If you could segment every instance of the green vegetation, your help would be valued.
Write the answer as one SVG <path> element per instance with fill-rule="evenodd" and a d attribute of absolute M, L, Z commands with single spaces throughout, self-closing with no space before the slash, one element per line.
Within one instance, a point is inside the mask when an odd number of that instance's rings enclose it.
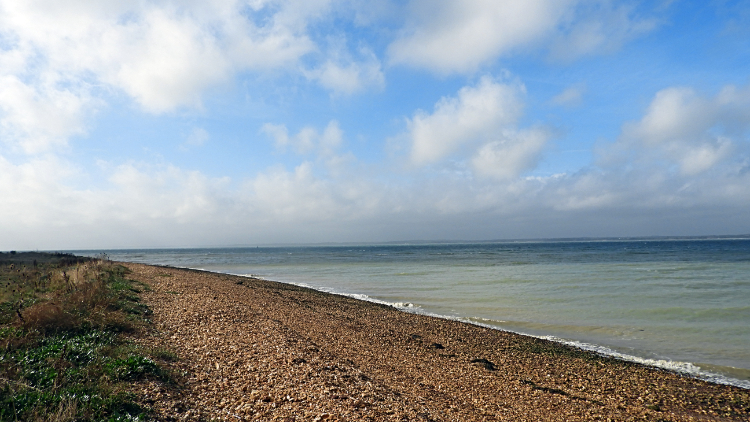
<path fill-rule="evenodd" d="M 89 259 L 66 254 L 17 253 L 0 253 L 0 421 L 140 421 L 149 419 L 149 409 L 138 402 L 138 398 L 131 392 L 133 382 L 146 379 L 169 383 L 174 382 L 171 374 L 156 362 L 176 360 L 176 355 L 168 350 L 147 351 L 128 340 L 127 336 L 148 327 L 150 311 L 137 296 L 149 286 L 125 278 L 129 270 L 104 259 Z"/>

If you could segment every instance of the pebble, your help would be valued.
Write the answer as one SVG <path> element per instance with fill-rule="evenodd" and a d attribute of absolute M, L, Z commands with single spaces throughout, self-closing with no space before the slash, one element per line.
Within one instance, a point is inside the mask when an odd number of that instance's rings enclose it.
<path fill-rule="evenodd" d="M 137 388 L 142 398 L 158 398 L 152 405 L 157 420 L 218 421 L 284 420 L 389 421 L 518 421 L 660 420 L 667 421 L 750 420 L 750 390 L 712 384 L 664 371 L 573 351 L 546 341 L 457 322 L 401 312 L 393 308 L 270 281 L 205 272 L 127 263 L 129 277 L 149 284 L 153 290 L 142 293 L 142 300 L 153 309 L 154 332 L 141 334 L 136 340 L 149 347 L 166 347 L 177 353 L 179 361 L 163 363 L 184 376 L 165 395 L 147 383 Z"/>

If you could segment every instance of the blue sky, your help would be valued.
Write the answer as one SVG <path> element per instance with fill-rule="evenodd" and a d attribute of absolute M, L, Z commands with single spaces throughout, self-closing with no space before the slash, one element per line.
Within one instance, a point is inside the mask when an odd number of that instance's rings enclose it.
<path fill-rule="evenodd" d="M 294 243 L 634 236 L 725 235 L 750 233 L 750 1 L 483 0 L 407 0 L 371 2 L 360 0 L 44 1 L 0 1 L 0 250 L 222 246 Z"/>

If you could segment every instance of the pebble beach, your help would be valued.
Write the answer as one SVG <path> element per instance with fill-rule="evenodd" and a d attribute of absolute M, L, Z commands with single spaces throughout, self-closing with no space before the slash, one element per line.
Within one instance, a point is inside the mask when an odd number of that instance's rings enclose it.
<path fill-rule="evenodd" d="M 449 320 L 407 313 L 386 306 L 272 281 L 192 270 L 124 263 L 132 272 L 129 277 L 152 286 L 141 298 L 153 311 L 154 329 L 136 339 L 147 347 L 172 349 L 179 358 L 170 364 L 180 380 L 172 387 L 145 382 L 134 387 L 159 420 L 209 421 L 294 420 L 494 421 L 631 420 L 658 421 L 750 421 L 750 390 L 705 382 L 663 370 L 604 357 L 553 342 Z"/>

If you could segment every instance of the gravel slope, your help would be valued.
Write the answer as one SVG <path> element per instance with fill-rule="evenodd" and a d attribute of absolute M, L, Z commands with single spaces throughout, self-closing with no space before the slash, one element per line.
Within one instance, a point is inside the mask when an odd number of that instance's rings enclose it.
<path fill-rule="evenodd" d="M 496 421 L 652 420 L 657 421 L 750 420 L 750 391 L 734 387 L 715 385 L 642 366 L 600 357 L 546 341 L 456 322 L 401 312 L 393 308 L 274 282 L 196 271 L 124 263 L 132 271 L 131 278 L 150 284 L 154 290 L 142 296 L 154 312 L 155 331 L 138 340 L 151 347 L 170 347 L 180 358 L 173 367 L 185 373 L 180 387 L 169 389 L 152 384 L 139 385 L 144 402 L 154 407 L 160 420 L 313 420 Z"/>

